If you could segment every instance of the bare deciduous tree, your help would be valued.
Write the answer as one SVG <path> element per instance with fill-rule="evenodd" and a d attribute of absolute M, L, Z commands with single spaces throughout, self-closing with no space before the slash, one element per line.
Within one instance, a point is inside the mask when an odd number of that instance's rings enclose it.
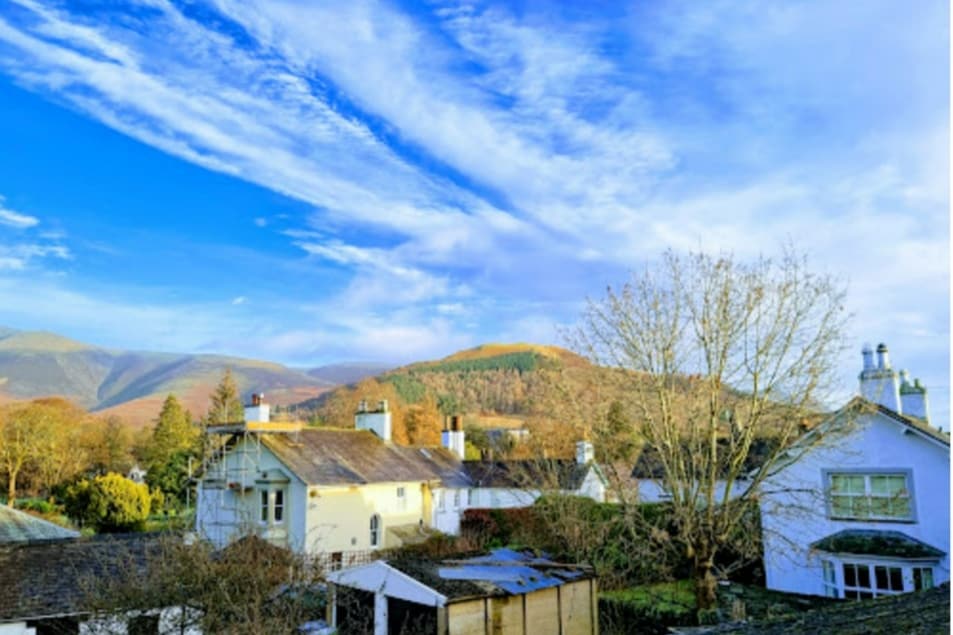
<path fill-rule="evenodd" d="M 787 248 L 780 258 L 743 262 L 730 255 L 713 256 L 698 252 L 684 257 L 668 251 L 658 264 L 636 274 L 619 289 L 609 287 L 604 298 L 589 301 L 579 325 L 569 335 L 575 349 L 595 362 L 622 370 L 613 376 L 627 383 L 627 403 L 641 441 L 656 454 L 660 484 L 671 496 L 672 540 L 692 563 L 698 609 L 711 609 L 716 602 L 715 558 L 740 532 L 763 481 L 801 430 L 805 418 L 817 413 L 832 387 L 835 361 L 843 349 L 842 335 L 845 319 L 843 287 L 830 277 L 809 272 L 804 257 Z M 754 467 L 749 460 L 753 445 L 768 439 L 769 447 Z"/>

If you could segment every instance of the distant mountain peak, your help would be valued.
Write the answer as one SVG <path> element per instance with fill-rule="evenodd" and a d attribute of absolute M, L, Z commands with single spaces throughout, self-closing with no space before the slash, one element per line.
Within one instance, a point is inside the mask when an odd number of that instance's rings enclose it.
<path fill-rule="evenodd" d="M 94 350 L 96 347 L 47 331 L 20 331 L 0 326 L 0 350 L 6 351 L 29 352 L 61 353 Z"/>

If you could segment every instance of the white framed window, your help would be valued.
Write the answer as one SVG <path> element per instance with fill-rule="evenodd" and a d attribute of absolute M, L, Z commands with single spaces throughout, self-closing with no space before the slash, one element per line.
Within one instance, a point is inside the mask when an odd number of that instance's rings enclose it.
<path fill-rule="evenodd" d="M 866 599 L 888 595 L 894 595 L 904 591 L 903 576 L 903 570 L 901 566 L 896 566 L 843 562 L 844 597 L 850 599 Z"/>
<path fill-rule="evenodd" d="M 933 579 L 933 567 L 914 567 L 912 571 L 912 578 L 914 590 L 924 590 L 933 588 L 934 584 Z"/>
<path fill-rule="evenodd" d="M 459 490 L 455 490 L 454 497 L 454 508 L 459 509 L 461 506 L 461 491 Z"/>
<path fill-rule="evenodd" d="M 827 472 L 827 482 L 829 497 L 829 514 L 832 518 L 858 520 L 875 519 L 905 521 L 914 520 L 909 472 L 888 472 L 874 473 L 852 472 L 832 472 Z"/>
<path fill-rule="evenodd" d="M 375 547 L 379 546 L 381 529 L 380 528 L 381 520 L 379 514 L 373 514 L 370 519 L 370 546 Z"/>
<path fill-rule="evenodd" d="M 406 491 L 405 487 L 401 486 L 396 488 L 397 504 L 399 510 L 405 510 L 407 506 L 407 502 Z"/>
<path fill-rule="evenodd" d="M 468 489 L 467 492 L 466 504 L 468 508 L 472 507 L 473 503 L 473 489 Z"/>
<path fill-rule="evenodd" d="M 269 492 L 266 490 L 260 490 L 260 522 L 267 523 L 269 519 Z"/>
<path fill-rule="evenodd" d="M 438 497 L 438 509 L 443 512 L 446 508 L 446 502 L 447 492 L 441 492 L 435 495 Z"/>
<path fill-rule="evenodd" d="M 274 499 L 273 502 L 273 517 L 275 525 L 283 523 L 284 513 L 284 489 L 278 489 L 273 492 Z"/>
<path fill-rule="evenodd" d="M 826 596 L 829 597 L 835 598 L 839 597 L 836 579 L 836 568 L 834 562 L 827 560 L 823 560 L 822 563 L 823 570 L 824 590 Z"/>
<path fill-rule="evenodd" d="M 284 489 L 262 489 L 260 492 L 260 513 L 259 517 L 262 524 L 282 524 L 284 520 L 285 504 L 285 493 Z"/>

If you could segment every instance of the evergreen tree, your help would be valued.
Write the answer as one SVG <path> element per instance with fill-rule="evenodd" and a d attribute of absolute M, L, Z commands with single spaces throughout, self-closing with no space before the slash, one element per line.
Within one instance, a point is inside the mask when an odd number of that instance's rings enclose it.
<path fill-rule="evenodd" d="M 188 458 L 198 456 L 200 431 L 192 424 L 190 412 L 184 410 L 174 395 L 169 394 L 165 400 L 148 446 L 142 451 L 147 470 L 146 480 L 149 485 L 177 499 L 183 498 L 188 484 Z"/>
<path fill-rule="evenodd" d="M 244 421 L 244 411 L 237 385 L 229 369 L 227 369 L 211 397 L 211 401 L 205 422 L 209 425 L 235 423 Z"/>

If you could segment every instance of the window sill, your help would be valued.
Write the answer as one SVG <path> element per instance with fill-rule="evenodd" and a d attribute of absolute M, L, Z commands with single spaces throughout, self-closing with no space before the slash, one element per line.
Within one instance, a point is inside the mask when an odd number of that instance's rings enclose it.
<path fill-rule="evenodd" d="M 848 517 L 828 516 L 828 520 L 842 522 L 871 523 L 912 524 L 917 524 L 919 520 L 912 518 L 905 519 L 891 518 L 868 518 Z"/>

